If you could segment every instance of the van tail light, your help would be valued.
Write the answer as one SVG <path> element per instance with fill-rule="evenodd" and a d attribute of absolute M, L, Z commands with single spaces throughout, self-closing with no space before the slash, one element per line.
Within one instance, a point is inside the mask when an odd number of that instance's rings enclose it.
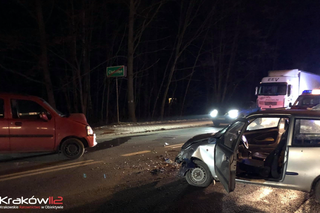
<path fill-rule="evenodd" d="M 87 131 L 87 135 L 89 136 L 94 134 L 94 133 L 91 127 L 89 126 L 86 127 Z"/>

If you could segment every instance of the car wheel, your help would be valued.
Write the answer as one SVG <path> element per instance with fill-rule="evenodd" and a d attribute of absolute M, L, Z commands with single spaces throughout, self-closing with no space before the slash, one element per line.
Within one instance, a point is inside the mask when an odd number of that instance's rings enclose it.
<path fill-rule="evenodd" d="M 314 190 L 314 192 L 315 200 L 320 203 L 320 179 L 316 184 Z"/>
<path fill-rule="evenodd" d="M 186 179 L 189 184 L 193 186 L 202 187 L 206 187 L 210 185 L 212 183 L 213 179 L 213 178 L 209 169 L 207 165 L 203 162 L 199 160 L 194 160 L 195 168 L 192 168 L 187 171 L 186 175 Z"/>
<path fill-rule="evenodd" d="M 213 126 L 215 127 L 219 127 L 220 125 L 220 123 L 218 122 L 213 122 Z"/>
<path fill-rule="evenodd" d="M 76 159 L 81 157 L 84 153 L 85 149 L 83 143 L 78 139 L 74 138 L 70 138 L 63 142 L 62 146 L 61 147 L 61 151 L 63 154 L 65 156 L 70 159 Z"/>

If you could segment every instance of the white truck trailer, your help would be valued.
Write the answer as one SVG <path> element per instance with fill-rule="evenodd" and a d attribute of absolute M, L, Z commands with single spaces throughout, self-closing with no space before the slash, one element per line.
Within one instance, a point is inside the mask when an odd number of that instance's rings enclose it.
<path fill-rule="evenodd" d="M 275 108 L 288 107 L 292 105 L 299 95 L 301 95 L 304 90 L 310 90 L 320 87 L 320 76 L 315 74 L 310 73 L 296 69 L 290 70 L 281 70 L 269 71 L 268 76 L 263 78 L 261 82 L 260 81 L 260 86 L 256 88 L 257 104 L 262 110 L 266 109 Z"/>

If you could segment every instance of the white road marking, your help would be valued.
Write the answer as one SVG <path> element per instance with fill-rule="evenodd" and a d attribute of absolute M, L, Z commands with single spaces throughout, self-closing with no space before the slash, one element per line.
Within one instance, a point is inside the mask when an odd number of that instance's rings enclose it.
<path fill-rule="evenodd" d="M 148 153 L 152 151 L 149 150 L 146 150 L 142 151 L 131 153 L 120 155 L 123 156 L 130 156 L 134 155 Z"/>
<path fill-rule="evenodd" d="M 181 143 L 179 144 L 175 144 L 167 146 L 164 147 L 166 148 L 181 148 L 181 146 L 185 143 Z"/>
<path fill-rule="evenodd" d="M 85 161 L 77 162 L 74 163 L 66 164 L 55 166 L 48 167 L 40 169 L 29 170 L 27 171 L 14 173 L 6 175 L 1 175 L 0 178 L 0 182 L 3 181 L 14 179 L 41 174 L 57 171 L 63 170 L 66 169 L 78 167 L 85 166 L 98 163 L 102 163 L 102 161 L 98 161 L 89 160 Z"/>

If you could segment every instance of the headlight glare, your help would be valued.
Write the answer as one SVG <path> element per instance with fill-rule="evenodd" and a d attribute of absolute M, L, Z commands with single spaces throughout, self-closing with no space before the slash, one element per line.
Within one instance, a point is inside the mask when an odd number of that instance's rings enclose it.
<path fill-rule="evenodd" d="M 218 110 L 214 109 L 215 110 L 211 111 L 210 116 L 212 117 L 216 117 L 218 114 Z"/>
<path fill-rule="evenodd" d="M 228 112 L 228 116 L 231 118 L 237 118 L 239 113 L 239 111 L 237 110 L 231 110 Z"/>
<path fill-rule="evenodd" d="M 87 131 L 87 135 L 89 136 L 94 134 L 94 133 L 91 127 L 89 126 L 86 127 Z"/>

